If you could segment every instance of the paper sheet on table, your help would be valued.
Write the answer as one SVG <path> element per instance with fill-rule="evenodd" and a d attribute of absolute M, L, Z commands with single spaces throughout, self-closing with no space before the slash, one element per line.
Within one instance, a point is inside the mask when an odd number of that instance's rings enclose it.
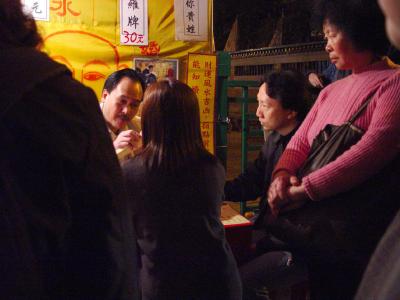
<path fill-rule="evenodd" d="M 247 219 L 243 216 L 241 215 L 228 204 L 223 204 L 221 208 L 221 222 L 222 222 L 224 226 L 249 226 L 253 224 Z"/>

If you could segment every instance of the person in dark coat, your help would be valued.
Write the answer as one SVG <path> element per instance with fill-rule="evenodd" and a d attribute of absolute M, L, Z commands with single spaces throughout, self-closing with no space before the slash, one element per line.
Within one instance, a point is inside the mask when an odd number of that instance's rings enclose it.
<path fill-rule="evenodd" d="M 203 144 L 200 131 L 199 106 L 195 93 L 185 84 L 178 81 L 162 80 L 151 85 L 147 88 L 144 96 L 141 120 L 143 140 L 143 147 L 140 153 L 123 166 L 129 197 L 133 207 L 133 214 L 142 264 L 140 279 L 143 300 L 190 299 L 212 300 L 216 299 L 232 300 L 241 299 L 241 285 L 234 257 L 226 240 L 223 226 L 220 220 L 220 207 L 222 203 L 225 173 L 223 167 L 214 156 L 207 152 Z"/>
<path fill-rule="evenodd" d="M 136 252 L 134 232 L 120 168 L 102 115 L 94 92 L 73 79 L 65 66 L 55 62 L 38 50 L 42 42 L 33 19 L 23 13 L 20 1 L 0 0 L 0 52 L 1 57 L 0 80 L 0 133 L 2 140 L 0 151 L 0 211 L 1 238 L 0 262 L 2 277 L 0 285 L 0 299 L 137 299 L 135 258 Z"/>
<path fill-rule="evenodd" d="M 268 188 L 271 181 L 272 172 L 283 151 L 290 139 L 294 134 L 304 118 L 308 110 L 306 84 L 306 79 L 301 73 L 289 70 L 287 71 L 276 71 L 266 74 L 262 79 L 262 83 L 257 94 L 258 106 L 256 114 L 263 129 L 269 133 L 269 134 L 256 160 L 249 165 L 242 174 L 233 179 L 226 182 L 224 189 L 226 201 L 243 202 L 256 199 L 261 196 L 260 207 L 262 211 L 267 205 L 265 192 Z"/>
<path fill-rule="evenodd" d="M 398 211 L 393 220 L 382 237 L 375 250 L 364 273 L 355 298 L 356 300 L 371 299 L 400 299 L 400 285 L 398 284 L 400 280 L 400 215 L 400 211 Z M 380 0 L 379 3 L 385 16 L 386 30 L 388 37 L 395 46 L 400 50 L 400 2 L 395 0 Z M 397 181 L 397 189 L 400 189 Z"/>
<path fill-rule="evenodd" d="M 257 96 L 258 106 L 256 114 L 264 130 L 270 132 L 256 160 L 247 167 L 244 172 L 232 180 L 227 181 L 224 188 L 226 201 L 243 202 L 260 198 L 260 213 L 254 219 L 255 229 L 253 237 L 256 247 L 255 257 L 240 267 L 240 271 L 244 288 L 244 299 L 266 299 L 264 286 L 271 290 L 288 286 L 306 278 L 304 264 L 294 259 L 292 254 L 288 251 L 281 251 L 276 239 L 267 234 L 262 221 L 268 207 L 266 199 L 266 193 L 271 181 L 272 171 L 291 138 L 297 130 L 308 111 L 306 85 L 306 78 L 300 72 L 289 71 L 274 71 L 264 76 Z M 288 280 L 283 280 L 285 273 L 295 273 L 300 275 L 293 276 Z"/>

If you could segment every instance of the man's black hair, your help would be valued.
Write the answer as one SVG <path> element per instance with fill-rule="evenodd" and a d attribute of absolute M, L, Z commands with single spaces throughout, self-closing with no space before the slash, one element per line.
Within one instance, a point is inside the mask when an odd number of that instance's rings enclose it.
<path fill-rule="evenodd" d="M 308 103 L 307 81 L 305 76 L 300 72 L 289 70 L 283 71 L 274 71 L 264 75 L 261 84 L 266 83 L 268 96 L 279 101 L 284 109 L 289 109 L 297 112 L 297 120 L 302 121 L 308 112 Z"/>
<path fill-rule="evenodd" d="M 134 82 L 138 82 L 141 84 L 143 92 L 144 92 L 145 88 L 145 84 L 141 76 L 135 70 L 128 68 L 124 68 L 126 69 L 119 70 L 111 74 L 106 80 L 104 85 L 103 90 L 105 90 L 109 93 L 111 93 L 119 83 L 122 79 L 126 77 L 130 79 Z"/>

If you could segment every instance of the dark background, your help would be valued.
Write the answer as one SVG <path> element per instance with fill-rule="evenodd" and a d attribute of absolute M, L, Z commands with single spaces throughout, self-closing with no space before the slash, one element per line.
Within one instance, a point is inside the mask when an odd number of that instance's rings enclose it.
<path fill-rule="evenodd" d="M 234 22 L 237 16 L 239 29 L 238 35 L 237 50 L 242 50 L 268 47 L 278 24 L 278 20 L 283 16 L 282 35 L 281 45 L 285 45 L 310 42 L 323 40 L 322 26 L 318 21 L 313 12 L 314 0 L 214 0 L 214 38 L 217 51 L 224 50 L 225 45 Z M 400 51 L 391 46 L 387 54 L 395 63 L 400 64 Z"/>
<path fill-rule="evenodd" d="M 216 48 L 218 50 L 223 50 L 231 29 L 236 17 L 238 18 L 239 29 L 238 50 L 264 47 L 268 46 L 277 26 L 279 18 L 283 15 L 282 45 L 301 43 L 314 41 L 323 39 L 322 38 L 320 25 L 315 22 L 312 12 L 313 0 L 214 0 L 214 33 Z"/>

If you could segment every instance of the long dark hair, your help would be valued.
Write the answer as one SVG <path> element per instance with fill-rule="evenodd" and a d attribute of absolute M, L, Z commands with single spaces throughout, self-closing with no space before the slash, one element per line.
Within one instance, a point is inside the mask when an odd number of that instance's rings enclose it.
<path fill-rule="evenodd" d="M 34 19 L 30 15 L 26 15 L 23 11 L 21 1 L 19 0 L 0 0 L 0 48 L 17 47 L 33 47 L 33 48 L 41 46 L 43 41 L 39 33 Z"/>
<path fill-rule="evenodd" d="M 200 126 L 199 104 L 196 95 L 190 87 L 179 81 L 168 79 L 154 83 L 148 87 L 144 95 L 141 118 L 143 142 L 142 150 L 139 155 L 141 156 L 149 169 L 160 169 L 168 171 L 175 171 L 188 164 L 204 156 L 211 156 L 204 147 L 201 135 Z"/>

